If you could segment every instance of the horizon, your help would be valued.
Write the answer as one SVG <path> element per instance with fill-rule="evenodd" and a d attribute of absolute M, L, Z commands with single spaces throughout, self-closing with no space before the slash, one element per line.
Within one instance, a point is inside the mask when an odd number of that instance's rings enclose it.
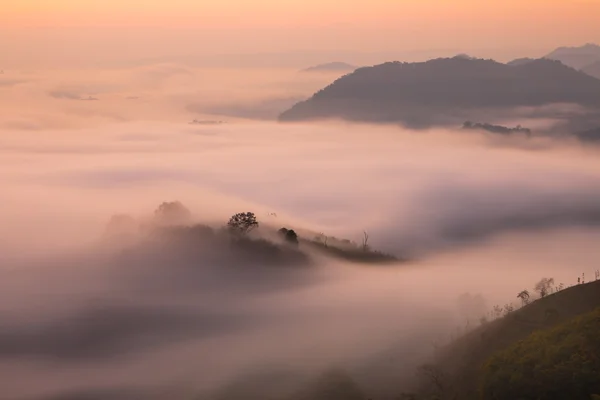
<path fill-rule="evenodd" d="M 0 20 L 0 48 L 4 48 L 1 68 L 89 66 L 124 66 L 156 60 L 183 60 L 205 66 L 243 66 L 264 65 L 299 67 L 335 60 L 351 63 L 367 64 L 388 61 L 416 61 L 461 53 L 505 62 L 520 57 L 541 57 L 558 47 L 600 42 L 600 29 L 593 15 L 600 15 L 600 3 L 586 0 L 571 2 L 534 0 L 525 3 L 514 0 L 482 3 L 474 0 L 449 1 L 443 0 L 406 0 L 401 2 L 386 0 L 354 0 L 341 6 L 334 0 L 276 2 L 272 0 L 208 2 L 177 0 L 166 3 L 156 0 L 143 2 L 107 0 L 100 4 L 87 0 L 22 0 L 5 5 Z"/>

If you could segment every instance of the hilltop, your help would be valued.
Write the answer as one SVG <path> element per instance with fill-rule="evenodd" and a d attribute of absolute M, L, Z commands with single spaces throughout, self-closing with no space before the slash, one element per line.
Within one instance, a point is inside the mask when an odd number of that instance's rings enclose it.
<path fill-rule="evenodd" d="M 407 260 L 375 250 L 368 243 L 369 235 L 365 232 L 361 244 L 345 239 L 340 239 L 320 233 L 316 234 L 282 227 L 278 229 L 257 219 L 253 212 L 235 214 L 225 225 L 211 226 L 194 221 L 193 214 L 180 201 L 161 203 L 150 220 L 139 221 L 126 214 L 117 214 L 112 216 L 107 225 L 103 238 L 106 244 L 133 250 L 147 247 L 176 249 L 179 254 L 186 254 L 191 257 L 201 256 L 224 262 L 241 261 L 246 265 L 279 266 L 311 266 L 316 257 L 323 256 L 359 264 L 391 264 Z"/>
<path fill-rule="evenodd" d="M 324 119 L 336 119 L 381 123 L 399 123 L 415 128 L 425 128 L 438 125 L 456 125 L 468 120 L 478 119 L 481 113 L 499 110 L 508 110 L 523 106 L 539 106 L 558 103 L 568 103 L 596 107 L 600 105 L 600 80 L 566 66 L 560 62 L 545 59 L 535 60 L 519 65 L 507 65 L 491 60 L 456 57 L 438 59 L 416 63 L 389 62 L 371 67 L 364 67 L 338 79 L 306 100 L 298 103 L 280 115 L 280 121 L 302 121 Z"/>
<path fill-rule="evenodd" d="M 518 58 L 507 63 L 507 65 L 513 66 L 517 66 L 527 64 L 536 60 L 537 59 L 531 58 Z"/>

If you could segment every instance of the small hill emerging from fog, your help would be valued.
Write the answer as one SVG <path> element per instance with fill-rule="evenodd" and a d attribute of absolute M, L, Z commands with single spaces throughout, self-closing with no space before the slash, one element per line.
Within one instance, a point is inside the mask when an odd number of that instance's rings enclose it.
<path fill-rule="evenodd" d="M 302 72 L 350 72 L 356 70 L 358 67 L 342 62 L 331 62 L 329 63 L 321 64 L 307 68 L 302 70 Z"/>
<path fill-rule="evenodd" d="M 568 67 L 557 61 L 541 59 L 515 65 L 509 65 L 490 60 L 455 57 L 416 63 L 389 62 L 371 67 L 363 67 L 343 77 L 316 93 L 308 100 L 298 103 L 280 115 L 280 121 L 303 121 L 323 119 L 337 119 L 381 123 L 401 123 L 412 128 L 425 128 L 437 125 L 455 125 L 478 117 L 481 110 L 508 110 L 523 106 L 538 106 L 560 103 L 568 103 L 594 107 L 600 106 L 600 80 Z"/>
<path fill-rule="evenodd" d="M 407 260 L 372 249 L 368 244 L 369 236 L 365 231 L 362 244 L 319 233 L 315 235 L 310 233 L 298 235 L 295 230 L 284 227 L 276 230 L 271 226 L 265 226 L 257 220 L 255 214 L 250 212 L 234 214 L 225 226 L 215 227 L 194 222 L 192 212 L 179 201 L 161 203 L 154 213 L 154 217 L 143 223 L 126 214 L 116 214 L 111 217 L 103 235 L 104 244 L 130 249 L 147 246 L 156 249 L 166 246 L 172 249 L 177 248 L 177 254 L 198 255 L 225 262 L 240 260 L 245 264 L 251 264 L 267 266 L 304 265 L 312 264 L 313 256 L 320 255 L 355 263 L 374 264 L 398 263 Z"/>

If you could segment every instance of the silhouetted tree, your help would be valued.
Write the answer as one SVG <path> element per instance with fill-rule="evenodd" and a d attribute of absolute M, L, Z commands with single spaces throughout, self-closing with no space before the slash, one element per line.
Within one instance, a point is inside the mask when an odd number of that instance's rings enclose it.
<path fill-rule="evenodd" d="M 505 316 L 509 314 L 514 311 L 514 308 L 512 304 L 508 303 L 507 305 L 506 303 L 503 309 L 503 313 Z"/>
<path fill-rule="evenodd" d="M 528 291 L 526 290 L 522 290 L 517 296 L 521 301 L 523 306 L 527 305 L 529 303 L 530 295 Z"/>
<path fill-rule="evenodd" d="M 362 246 L 363 251 L 365 251 L 365 252 L 369 250 L 369 247 L 368 242 L 369 236 L 366 231 L 363 231 L 363 235 Z"/>
<path fill-rule="evenodd" d="M 323 244 L 323 245 L 327 246 L 328 238 L 324 233 L 319 233 L 319 234 L 315 236 L 315 241 L 316 241 Z"/>
<path fill-rule="evenodd" d="M 295 231 L 284 227 L 280 229 L 279 228 L 278 232 L 282 237 L 285 241 L 291 244 L 298 245 L 299 243 L 298 237 Z"/>
<path fill-rule="evenodd" d="M 417 373 L 420 377 L 426 381 L 438 396 L 442 396 L 445 390 L 445 386 L 446 377 L 443 371 L 438 367 L 434 365 L 430 364 L 426 364 L 418 367 Z"/>
<path fill-rule="evenodd" d="M 257 222 L 255 214 L 251 212 L 247 212 L 245 213 L 238 213 L 232 216 L 228 222 L 227 226 L 231 232 L 244 235 L 251 231 L 259 226 L 259 223 Z"/>
<path fill-rule="evenodd" d="M 298 245 L 299 243 L 298 237 L 294 230 L 288 230 L 285 235 L 285 240 L 289 243 L 293 244 Z"/>
<path fill-rule="evenodd" d="M 502 314 L 502 310 L 504 309 L 498 305 L 496 305 L 493 307 L 492 314 L 495 318 L 499 318 Z"/>

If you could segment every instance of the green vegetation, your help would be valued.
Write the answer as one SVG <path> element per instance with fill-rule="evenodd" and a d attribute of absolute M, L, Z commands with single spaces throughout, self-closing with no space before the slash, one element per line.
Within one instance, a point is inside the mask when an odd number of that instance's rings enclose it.
<path fill-rule="evenodd" d="M 532 400 L 543 399 L 552 400 L 557 399 L 587 400 L 595 393 L 600 393 L 600 307 L 594 311 L 566 322 L 554 328 L 535 332 L 525 339 L 511 346 L 507 349 L 496 353 L 487 361 L 483 369 L 482 388 L 482 398 L 492 400 L 511 400 L 515 399 Z"/>
<path fill-rule="evenodd" d="M 525 400 L 566 399 L 590 399 L 591 393 L 600 394 L 600 387 L 594 386 L 599 380 L 593 381 L 592 376 L 600 377 L 600 338 L 595 331 L 600 332 L 600 280 L 563 289 L 562 285 L 551 287 L 552 278 L 544 278 L 535 286 L 541 289 L 539 299 L 533 302 L 522 290 L 517 297 L 527 299 L 523 306 L 516 310 L 496 305 L 492 314 L 495 320 L 485 323 L 438 349 L 435 362 L 427 367 L 427 374 L 421 373 L 423 386 L 417 399 L 474 399 L 481 398 L 488 400 L 521 399 Z M 549 386 L 543 392 L 541 385 Z M 557 386 L 550 386 L 553 381 Z"/>

